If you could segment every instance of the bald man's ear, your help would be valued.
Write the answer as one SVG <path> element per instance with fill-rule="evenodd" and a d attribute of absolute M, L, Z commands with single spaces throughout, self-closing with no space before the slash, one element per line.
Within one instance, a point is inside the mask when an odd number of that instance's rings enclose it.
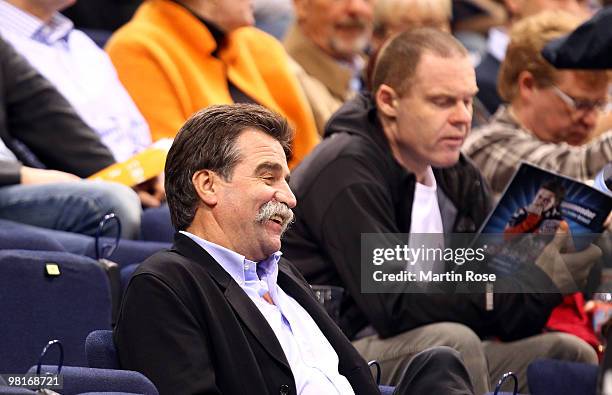
<path fill-rule="evenodd" d="M 399 98 L 394 89 L 382 83 L 376 92 L 375 98 L 378 111 L 383 115 L 389 118 L 395 118 L 397 115 L 397 110 L 398 102 Z"/>
<path fill-rule="evenodd" d="M 218 201 L 217 189 L 218 185 L 218 181 L 217 176 L 213 171 L 209 170 L 198 170 L 192 177 L 192 182 L 196 192 L 202 202 L 209 206 L 215 206 Z"/>

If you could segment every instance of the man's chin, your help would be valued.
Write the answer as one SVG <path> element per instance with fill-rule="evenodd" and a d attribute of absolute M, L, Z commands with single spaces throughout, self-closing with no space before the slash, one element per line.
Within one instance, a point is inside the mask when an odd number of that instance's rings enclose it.
<path fill-rule="evenodd" d="M 459 160 L 460 156 L 460 152 L 458 150 L 456 153 L 452 153 L 448 154 L 443 157 L 437 158 L 436 159 L 432 161 L 431 166 L 435 168 L 446 168 L 451 167 L 457 164 Z"/>
<path fill-rule="evenodd" d="M 590 135 L 590 133 L 574 133 L 576 134 L 572 134 L 567 138 L 566 142 L 570 145 L 575 146 L 580 146 L 588 142 Z"/>
<path fill-rule="evenodd" d="M 357 36 L 344 37 L 344 34 L 339 33 L 332 37 L 330 42 L 332 50 L 337 54 L 337 57 L 345 59 L 351 59 L 360 54 L 363 53 L 368 43 L 368 35 L 364 34 Z"/>
<path fill-rule="evenodd" d="M 269 240 L 267 244 L 265 245 L 264 252 L 266 256 L 267 257 L 281 250 L 281 243 L 280 239 L 277 240 Z"/>

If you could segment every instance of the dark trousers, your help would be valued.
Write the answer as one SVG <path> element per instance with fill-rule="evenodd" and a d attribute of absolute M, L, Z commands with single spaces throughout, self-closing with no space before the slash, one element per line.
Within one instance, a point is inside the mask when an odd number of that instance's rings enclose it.
<path fill-rule="evenodd" d="M 474 395 L 475 393 L 468 373 L 458 352 L 450 347 L 442 346 L 438 346 L 423 351 L 415 355 L 406 367 L 400 381 L 395 388 L 393 395 L 413 395 L 434 394 L 457 395 Z"/>

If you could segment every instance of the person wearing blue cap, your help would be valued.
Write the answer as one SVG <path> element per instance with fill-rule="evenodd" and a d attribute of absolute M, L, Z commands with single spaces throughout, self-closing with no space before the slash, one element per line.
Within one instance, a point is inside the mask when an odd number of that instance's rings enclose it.
<path fill-rule="evenodd" d="M 547 60 L 555 67 L 561 69 L 608 69 L 612 68 L 612 28 L 612 6 L 608 6 L 584 23 L 571 33 L 552 41 L 545 46 L 542 51 L 543 57 Z"/>

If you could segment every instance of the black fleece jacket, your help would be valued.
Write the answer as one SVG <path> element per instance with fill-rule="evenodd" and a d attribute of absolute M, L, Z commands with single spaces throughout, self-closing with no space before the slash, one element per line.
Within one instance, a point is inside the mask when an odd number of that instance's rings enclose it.
<path fill-rule="evenodd" d="M 340 325 L 350 339 L 369 324 L 384 338 L 430 323 L 448 321 L 464 323 L 482 337 L 495 336 L 505 340 L 516 339 L 539 333 L 545 324 L 551 311 L 562 299 L 560 294 L 521 294 L 495 293 L 493 310 L 485 309 L 485 294 L 367 294 L 361 292 L 361 233 L 409 233 L 416 177 L 401 167 L 393 157 L 377 116 L 375 106 L 369 94 L 362 94 L 344 105 L 328 122 L 324 141 L 293 171 L 290 184 L 297 198 L 296 221 L 288 231 L 283 241 L 283 252 L 302 272 L 309 283 L 342 286 L 347 291 L 341 306 Z M 438 185 L 457 211 L 450 233 L 475 233 L 492 208 L 487 185 L 480 173 L 467 158 L 462 156 L 457 164 L 449 168 L 433 170 Z M 546 274 L 533 265 L 523 274 L 529 283 L 556 289 Z M 522 285 L 510 284 L 515 290 Z M 497 290 L 502 290 L 504 284 L 500 284 Z"/>

